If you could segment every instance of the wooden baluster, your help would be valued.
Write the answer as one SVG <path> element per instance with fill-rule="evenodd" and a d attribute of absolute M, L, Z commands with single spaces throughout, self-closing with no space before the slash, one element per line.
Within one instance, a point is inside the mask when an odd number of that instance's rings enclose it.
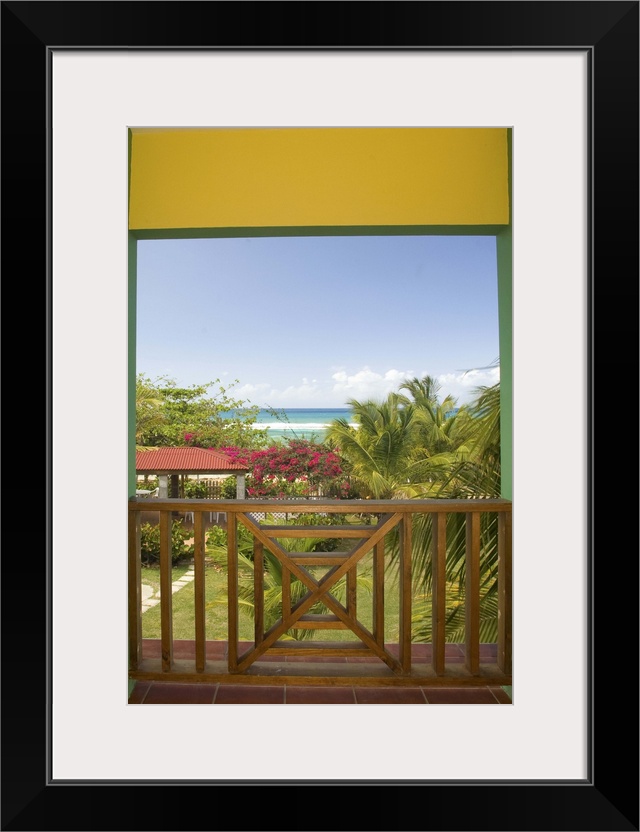
<path fill-rule="evenodd" d="M 411 570 L 411 550 L 412 546 L 411 533 L 411 514 L 405 513 L 399 525 L 400 539 L 400 582 L 399 615 L 399 659 L 403 673 L 409 673 L 411 669 L 411 597 L 412 593 Z"/>
<path fill-rule="evenodd" d="M 129 511 L 128 522 L 128 630 L 129 652 L 129 667 L 132 671 L 137 669 L 142 658 L 141 564 L 141 550 L 140 511 Z"/>
<path fill-rule="evenodd" d="M 206 619 L 205 608 L 205 540 L 204 513 L 197 509 L 194 513 L 194 594 L 195 616 L 196 664 L 196 672 L 204 672 L 206 659 L 206 632 L 205 623 Z"/>
<path fill-rule="evenodd" d="M 384 613 L 384 589 L 385 571 L 384 554 L 385 548 L 384 539 L 374 545 L 374 574 L 373 597 L 373 634 L 376 641 L 380 646 L 384 646 L 385 636 Z"/>
<path fill-rule="evenodd" d="M 346 596 L 346 607 L 348 615 L 355 620 L 357 617 L 357 567 L 352 568 L 354 569 L 349 570 L 346 576 L 347 589 Z"/>
<path fill-rule="evenodd" d="M 434 672 L 438 675 L 445 675 L 445 649 L 446 635 L 445 631 L 446 609 L 446 530 L 447 516 L 445 512 L 440 512 L 432 515 L 432 664 Z"/>
<path fill-rule="evenodd" d="M 235 512 L 227 512 L 227 561 L 228 583 L 228 664 L 229 672 L 236 672 L 238 664 L 238 561 L 237 538 L 237 520 Z"/>
<path fill-rule="evenodd" d="M 499 513 L 498 518 L 498 652 L 497 663 L 502 672 L 510 675 L 512 671 L 512 515 L 510 511 Z"/>
<path fill-rule="evenodd" d="M 172 519 L 170 511 L 161 511 L 159 524 L 160 530 L 160 570 L 161 644 L 162 666 L 163 672 L 168 672 L 172 669 L 173 663 L 172 603 L 172 577 L 171 536 Z"/>
<path fill-rule="evenodd" d="M 480 612 L 479 597 L 480 575 L 480 512 L 466 512 L 466 570 L 465 593 L 465 629 L 466 651 L 466 668 L 473 675 L 479 675 L 479 632 Z"/>
<path fill-rule="evenodd" d="M 254 538 L 253 542 L 254 562 L 254 627 L 255 633 L 254 637 L 256 645 L 260 644 L 264 637 L 264 560 L 263 543 Z"/>
<path fill-rule="evenodd" d="M 282 569 L 282 620 L 285 621 L 291 614 L 291 572 L 283 564 Z"/>

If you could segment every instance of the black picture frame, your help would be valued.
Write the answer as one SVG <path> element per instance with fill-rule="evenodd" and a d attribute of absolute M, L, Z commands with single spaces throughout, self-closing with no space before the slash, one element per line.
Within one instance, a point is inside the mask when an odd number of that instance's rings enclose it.
<path fill-rule="evenodd" d="M 638 333 L 638 2 L 577 2 L 2 2 L 2 106 L 3 274 L 11 344 L 20 334 L 20 320 L 30 324 L 30 351 L 38 334 L 44 339 L 44 358 L 28 366 L 10 349 L 4 384 L 21 402 L 41 385 L 45 406 L 26 406 L 18 427 L 34 454 L 29 466 L 42 470 L 46 443 L 47 490 L 29 498 L 13 485 L 11 504 L 29 508 L 10 520 L 20 528 L 3 555 L 2 712 L 2 830 L 139 830 L 182 829 L 303 830 L 339 829 L 362 830 L 638 830 L 638 579 L 637 512 L 635 459 L 636 418 L 637 351 L 628 338 Z M 218 784 L 153 781 L 56 783 L 48 782 L 51 649 L 50 634 L 51 523 L 51 313 L 50 116 L 49 60 L 53 49 L 332 49 L 341 50 L 428 49 L 587 50 L 590 62 L 590 133 L 589 394 L 589 613 L 589 773 L 586 782 L 370 782 L 357 780 L 316 782 L 272 780 Z M 616 387 L 606 383 L 621 370 L 635 397 L 616 396 Z M 33 514 L 47 517 L 37 538 L 31 521 Z M 25 579 L 18 591 L 13 578 L 18 558 Z M 11 445 L 15 443 L 13 416 L 8 417 Z M 562 697 L 562 680 L 548 679 Z M 40 308 L 32 296 L 42 292 Z M 25 546 L 25 531 L 34 538 Z"/>

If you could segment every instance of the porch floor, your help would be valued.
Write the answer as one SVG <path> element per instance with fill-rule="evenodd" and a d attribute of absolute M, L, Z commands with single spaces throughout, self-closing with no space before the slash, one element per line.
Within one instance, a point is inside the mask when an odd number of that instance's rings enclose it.
<path fill-rule="evenodd" d="M 136 680 L 127 700 L 129 704 L 403 704 L 512 704 L 511 687 L 483 684 L 460 687 L 422 686 L 408 680 L 406 686 L 396 684 L 392 686 L 358 685 L 297 684 L 267 685 L 238 683 L 236 678 L 214 683 Z M 349 677 L 370 671 L 371 662 L 382 664 L 379 660 L 359 657 L 334 658 L 291 656 L 262 657 L 262 661 L 275 661 L 281 664 L 290 664 L 292 674 L 315 664 L 352 665 L 348 670 Z M 192 658 L 195 654 L 195 643 L 191 641 L 175 641 L 173 657 L 177 660 Z M 412 644 L 412 662 L 423 665 L 431 659 L 431 644 Z M 454 664 L 464 662 L 464 646 L 456 644 L 446 644 L 446 662 Z M 227 642 L 207 642 L 207 658 L 222 659 L 227 655 Z M 160 657 L 160 640 L 143 640 L 143 659 Z M 481 655 L 488 661 L 494 661 L 498 646 L 491 644 L 481 645 Z M 389 650 L 397 649 L 397 645 L 388 645 Z"/>

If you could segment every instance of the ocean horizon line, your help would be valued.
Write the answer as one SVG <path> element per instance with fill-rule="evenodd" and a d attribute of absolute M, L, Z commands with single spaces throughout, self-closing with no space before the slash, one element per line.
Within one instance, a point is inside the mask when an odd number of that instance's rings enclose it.
<path fill-rule="evenodd" d="M 332 419 L 345 415 L 352 415 L 354 411 L 350 408 L 340 408 L 336 407 L 332 408 L 325 407 L 309 408 L 272 408 L 259 408 L 256 414 L 254 410 L 254 416 L 261 421 L 269 421 L 267 422 L 280 421 L 294 415 L 300 417 L 306 417 L 305 421 L 312 417 L 316 421 L 326 421 L 326 416 Z M 242 418 L 246 415 L 246 409 L 242 408 L 236 410 L 225 411 L 224 415 L 233 416 L 238 416 Z"/>
<path fill-rule="evenodd" d="M 346 419 L 350 426 L 357 428 L 358 426 L 353 419 L 353 409 L 346 407 L 269 407 L 260 408 L 251 426 L 254 430 L 265 430 L 270 439 L 285 439 L 290 438 L 322 440 L 332 422 L 338 419 Z"/>
<path fill-rule="evenodd" d="M 252 424 L 252 427 L 257 430 L 274 428 L 281 430 L 321 430 L 329 427 L 330 423 L 324 422 L 283 423 L 277 422 L 257 422 Z M 358 427 L 357 423 L 350 423 L 348 424 L 353 427 Z M 282 427 L 277 426 L 282 425 Z"/>
<path fill-rule="evenodd" d="M 277 407 L 265 406 L 260 408 L 261 411 L 269 412 L 272 411 L 315 411 L 326 412 L 349 411 L 353 408 L 345 407 Z"/>

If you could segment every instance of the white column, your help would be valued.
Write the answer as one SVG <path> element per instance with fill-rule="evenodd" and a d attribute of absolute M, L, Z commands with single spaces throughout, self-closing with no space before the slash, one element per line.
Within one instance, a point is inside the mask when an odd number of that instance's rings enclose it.
<path fill-rule="evenodd" d="M 245 499 L 245 474 L 236 474 L 236 485 L 237 483 L 236 492 L 236 499 Z"/>
<path fill-rule="evenodd" d="M 158 478 L 159 487 L 158 498 L 168 498 L 168 475 L 159 475 Z"/>

